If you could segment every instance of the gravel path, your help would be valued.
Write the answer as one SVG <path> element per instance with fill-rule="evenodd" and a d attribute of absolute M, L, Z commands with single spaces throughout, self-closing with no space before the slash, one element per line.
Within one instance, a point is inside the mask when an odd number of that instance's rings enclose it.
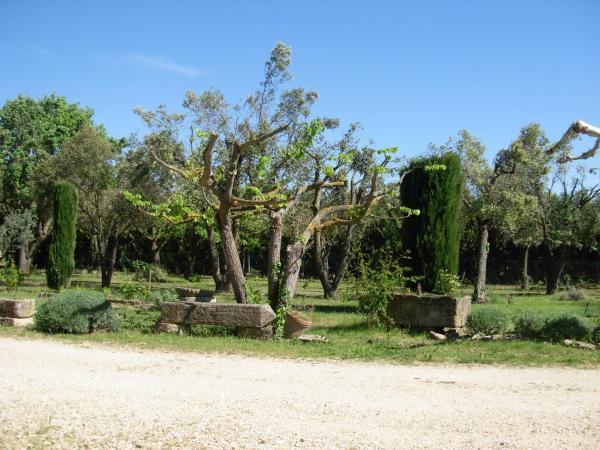
<path fill-rule="evenodd" d="M 322 448 L 600 448 L 600 371 L 553 368 L 526 369 L 471 366 L 402 366 L 374 363 L 301 361 L 109 348 L 95 344 L 67 344 L 54 341 L 0 338 L 0 448 L 233 448 Z"/>

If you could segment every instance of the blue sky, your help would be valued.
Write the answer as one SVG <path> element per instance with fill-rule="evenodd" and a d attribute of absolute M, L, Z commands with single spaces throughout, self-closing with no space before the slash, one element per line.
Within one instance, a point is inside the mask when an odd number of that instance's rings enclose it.
<path fill-rule="evenodd" d="M 229 101 L 241 100 L 257 86 L 271 48 L 280 40 L 293 47 L 293 84 L 319 91 L 320 99 L 314 113 L 363 123 L 363 135 L 374 140 L 378 146 L 397 146 L 406 156 L 423 152 L 429 142 L 440 144 L 463 127 L 473 132 L 492 152 L 509 144 L 524 124 L 538 121 L 552 140 L 557 140 L 570 123 L 578 118 L 600 126 L 600 0 L 544 1 L 295 1 L 233 1 L 113 2 L 0 0 L 0 56 L 3 63 L 0 72 L 0 103 L 23 92 L 35 97 L 54 92 L 94 109 L 96 122 L 103 123 L 113 136 L 126 136 L 143 127 L 131 109 L 137 105 L 150 109 L 163 103 L 172 109 L 179 109 L 185 90 L 201 91 L 211 87 L 221 89 Z"/>

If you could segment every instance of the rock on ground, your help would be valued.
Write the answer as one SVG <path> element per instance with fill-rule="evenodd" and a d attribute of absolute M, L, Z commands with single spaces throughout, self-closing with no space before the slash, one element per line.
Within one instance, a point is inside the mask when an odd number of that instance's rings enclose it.
<path fill-rule="evenodd" d="M 508 368 L 481 366 L 398 365 L 374 363 L 290 360 L 136 350 L 88 344 L 69 344 L 48 340 L 29 340 L 1 337 L 0 342 L 0 449 L 42 448 L 195 448 L 238 449 L 436 448 L 455 449 L 506 448 L 600 448 L 600 371 L 559 368 Z"/>

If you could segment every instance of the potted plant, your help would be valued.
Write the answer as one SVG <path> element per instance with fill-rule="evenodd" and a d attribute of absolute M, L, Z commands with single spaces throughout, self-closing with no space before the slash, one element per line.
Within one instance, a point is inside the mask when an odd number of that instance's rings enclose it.
<path fill-rule="evenodd" d="M 309 306 L 302 304 L 304 305 L 297 305 L 287 308 L 285 318 L 283 336 L 287 339 L 292 339 L 301 336 L 306 329 L 312 326 L 312 320 L 310 319 L 310 315 L 314 310 L 314 306 Z"/>

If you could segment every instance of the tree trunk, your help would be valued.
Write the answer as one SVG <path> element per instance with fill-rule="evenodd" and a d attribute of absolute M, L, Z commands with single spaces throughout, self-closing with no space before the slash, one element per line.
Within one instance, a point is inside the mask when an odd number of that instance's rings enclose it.
<path fill-rule="evenodd" d="M 245 252 L 245 258 L 246 262 L 245 267 L 245 272 L 246 276 L 251 276 L 251 258 L 250 253 L 248 249 L 246 249 Z"/>
<path fill-rule="evenodd" d="M 329 262 L 329 253 L 324 250 L 320 232 L 316 231 L 314 234 L 315 258 L 315 264 L 319 280 L 320 280 L 325 298 L 332 298 L 336 297 L 338 289 L 347 271 L 348 263 L 352 245 L 352 240 L 356 225 L 350 225 L 346 235 L 343 239 L 342 248 L 337 264 L 332 274 Z"/>
<path fill-rule="evenodd" d="M 278 301 L 277 296 L 277 282 L 276 275 L 274 272 L 274 268 L 280 263 L 283 232 L 283 211 L 281 210 L 269 212 L 270 226 L 270 233 L 268 247 L 267 264 L 268 286 L 268 298 L 271 305 L 276 305 Z"/>
<path fill-rule="evenodd" d="M 330 281 L 329 264 L 329 257 L 328 252 L 325 251 L 323 244 L 321 233 L 318 229 L 313 234 L 314 250 L 314 262 L 318 277 L 322 286 L 324 298 L 332 298 L 335 294 L 333 287 Z"/>
<path fill-rule="evenodd" d="M 158 242 L 156 238 L 152 238 L 151 241 L 151 246 L 152 258 L 153 264 L 160 266 L 161 265 L 161 261 L 160 252 L 161 248 L 158 244 Z"/>
<path fill-rule="evenodd" d="M 89 263 L 87 267 L 87 272 L 92 273 L 97 270 L 99 266 L 98 261 L 97 254 L 98 256 L 97 240 L 95 235 L 92 235 L 91 237 L 89 249 L 90 253 L 90 258 Z"/>
<path fill-rule="evenodd" d="M 218 211 L 219 215 L 219 228 L 224 255 L 228 270 L 228 276 L 231 283 L 235 298 L 237 303 L 247 303 L 245 288 L 245 279 L 235 239 L 233 227 L 233 221 L 229 211 L 229 207 L 225 206 L 221 206 Z"/>
<path fill-rule="evenodd" d="M 546 294 L 549 295 L 554 294 L 558 290 L 560 279 L 565 268 L 568 257 L 568 249 L 562 246 L 558 251 L 558 258 L 554 257 L 551 251 L 548 251 L 547 267 L 546 286 Z"/>
<path fill-rule="evenodd" d="M 228 286 L 227 279 L 226 275 L 221 272 L 221 267 L 219 253 L 217 243 L 215 237 L 214 230 L 212 226 L 208 226 L 207 231 L 209 246 L 209 252 L 211 268 L 211 275 L 215 284 L 216 291 L 221 292 L 227 291 Z"/>
<path fill-rule="evenodd" d="M 523 257 L 522 270 L 521 285 L 521 289 L 525 290 L 529 289 L 529 284 L 528 265 L 529 251 L 530 247 L 528 244 L 524 249 Z"/>
<path fill-rule="evenodd" d="M 31 270 L 32 261 L 35 254 L 43 242 L 45 241 L 49 234 L 52 221 L 48 219 L 46 220 L 37 222 L 36 226 L 34 239 L 23 246 L 19 248 L 18 259 L 19 271 L 23 274 L 29 274 Z"/>
<path fill-rule="evenodd" d="M 286 261 L 286 265 L 283 278 L 284 287 L 288 295 L 288 299 L 292 300 L 295 295 L 303 256 L 307 245 L 301 241 L 297 241 L 294 243 L 287 246 L 286 255 L 287 253 Z"/>
<path fill-rule="evenodd" d="M 337 295 L 337 291 L 340 285 L 346 274 L 350 257 L 352 246 L 352 240 L 354 235 L 355 225 L 351 225 L 348 230 L 348 234 L 344 240 L 343 247 L 338 266 L 332 282 L 331 284 L 332 290 L 330 294 L 332 298 Z"/>
<path fill-rule="evenodd" d="M 29 274 L 31 270 L 31 260 L 29 248 L 28 243 L 19 248 L 18 257 L 18 266 L 20 274 Z"/>
<path fill-rule="evenodd" d="M 488 257 L 488 244 L 489 230 L 487 224 L 482 224 L 480 228 L 480 243 L 478 255 L 478 262 L 477 279 L 475 289 L 473 296 L 473 300 L 478 303 L 483 303 L 487 302 L 486 289 L 487 257 Z"/>
<path fill-rule="evenodd" d="M 112 277 L 114 270 L 114 266 L 116 261 L 119 239 L 119 234 L 109 236 L 107 244 L 105 248 L 105 253 L 100 255 L 101 277 L 102 288 L 109 288 L 111 284 Z"/>

